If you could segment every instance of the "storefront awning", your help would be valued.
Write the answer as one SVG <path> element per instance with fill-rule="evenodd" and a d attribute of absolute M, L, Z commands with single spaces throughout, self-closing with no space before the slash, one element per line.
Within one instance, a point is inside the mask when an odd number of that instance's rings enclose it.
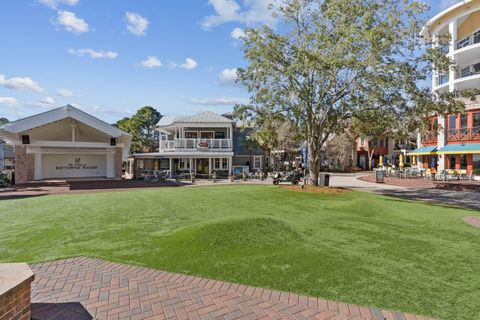
<path fill-rule="evenodd" d="M 423 146 L 407 153 L 409 155 L 426 155 L 435 154 L 436 148 L 435 146 Z"/>
<path fill-rule="evenodd" d="M 449 144 L 445 146 L 437 151 L 438 154 L 480 154 L 480 143 L 463 143 L 461 144 Z"/>

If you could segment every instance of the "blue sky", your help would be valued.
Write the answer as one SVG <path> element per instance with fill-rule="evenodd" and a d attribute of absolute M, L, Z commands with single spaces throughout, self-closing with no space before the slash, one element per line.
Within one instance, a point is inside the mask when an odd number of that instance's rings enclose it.
<path fill-rule="evenodd" d="M 231 110 L 234 104 L 244 102 L 249 97 L 245 90 L 234 84 L 234 68 L 245 65 L 239 41 L 235 39 L 246 26 L 275 25 L 268 8 L 269 0 L 47 0 L 5 0 L 0 3 L 0 44 L 0 116 L 13 120 L 70 103 L 108 122 L 113 122 L 130 114 L 145 105 L 152 105 L 165 115 L 188 114 L 205 110 L 211 110 L 219 113 Z M 441 0 L 430 0 L 432 15 L 457 1 Z"/>

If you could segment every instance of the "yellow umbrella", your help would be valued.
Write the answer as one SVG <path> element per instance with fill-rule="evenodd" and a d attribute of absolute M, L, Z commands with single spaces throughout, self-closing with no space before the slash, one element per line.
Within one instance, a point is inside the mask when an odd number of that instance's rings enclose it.
<path fill-rule="evenodd" d="M 402 168 L 404 167 L 403 156 L 403 154 L 400 154 L 399 159 L 399 167 Z"/>
<path fill-rule="evenodd" d="M 416 165 L 416 156 L 412 156 L 412 165 Z"/>
<path fill-rule="evenodd" d="M 380 155 L 379 160 L 379 167 L 383 167 L 383 157 L 384 156 Z"/>

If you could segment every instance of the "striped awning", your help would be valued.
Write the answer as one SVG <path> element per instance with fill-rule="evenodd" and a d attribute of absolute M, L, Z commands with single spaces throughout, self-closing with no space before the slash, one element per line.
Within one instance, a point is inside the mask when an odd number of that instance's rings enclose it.
<path fill-rule="evenodd" d="M 409 155 L 426 155 L 435 154 L 436 148 L 435 146 L 423 146 L 407 153 Z"/>
<path fill-rule="evenodd" d="M 480 154 L 480 143 L 464 143 L 460 144 L 449 144 L 437 150 L 436 154 Z"/>

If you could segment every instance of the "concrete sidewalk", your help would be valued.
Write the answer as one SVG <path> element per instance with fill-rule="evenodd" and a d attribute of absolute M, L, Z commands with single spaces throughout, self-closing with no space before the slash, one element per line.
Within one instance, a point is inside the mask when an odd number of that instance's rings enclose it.
<path fill-rule="evenodd" d="M 378 183 L 373 183 L 364 181 L 357 179 L 359 175 L 338 175 L 332 174 L 330 180 L 330 185 L 334 187 L 339 187 L 350 188 L 355 190 L 368 192 L 410 200 L 424 201 L 439 205 L 456 206 L 476 210 L 480 210 L 480 192 L 453 191 L 428 188 L 417 188 L 397 186 Z"/>

